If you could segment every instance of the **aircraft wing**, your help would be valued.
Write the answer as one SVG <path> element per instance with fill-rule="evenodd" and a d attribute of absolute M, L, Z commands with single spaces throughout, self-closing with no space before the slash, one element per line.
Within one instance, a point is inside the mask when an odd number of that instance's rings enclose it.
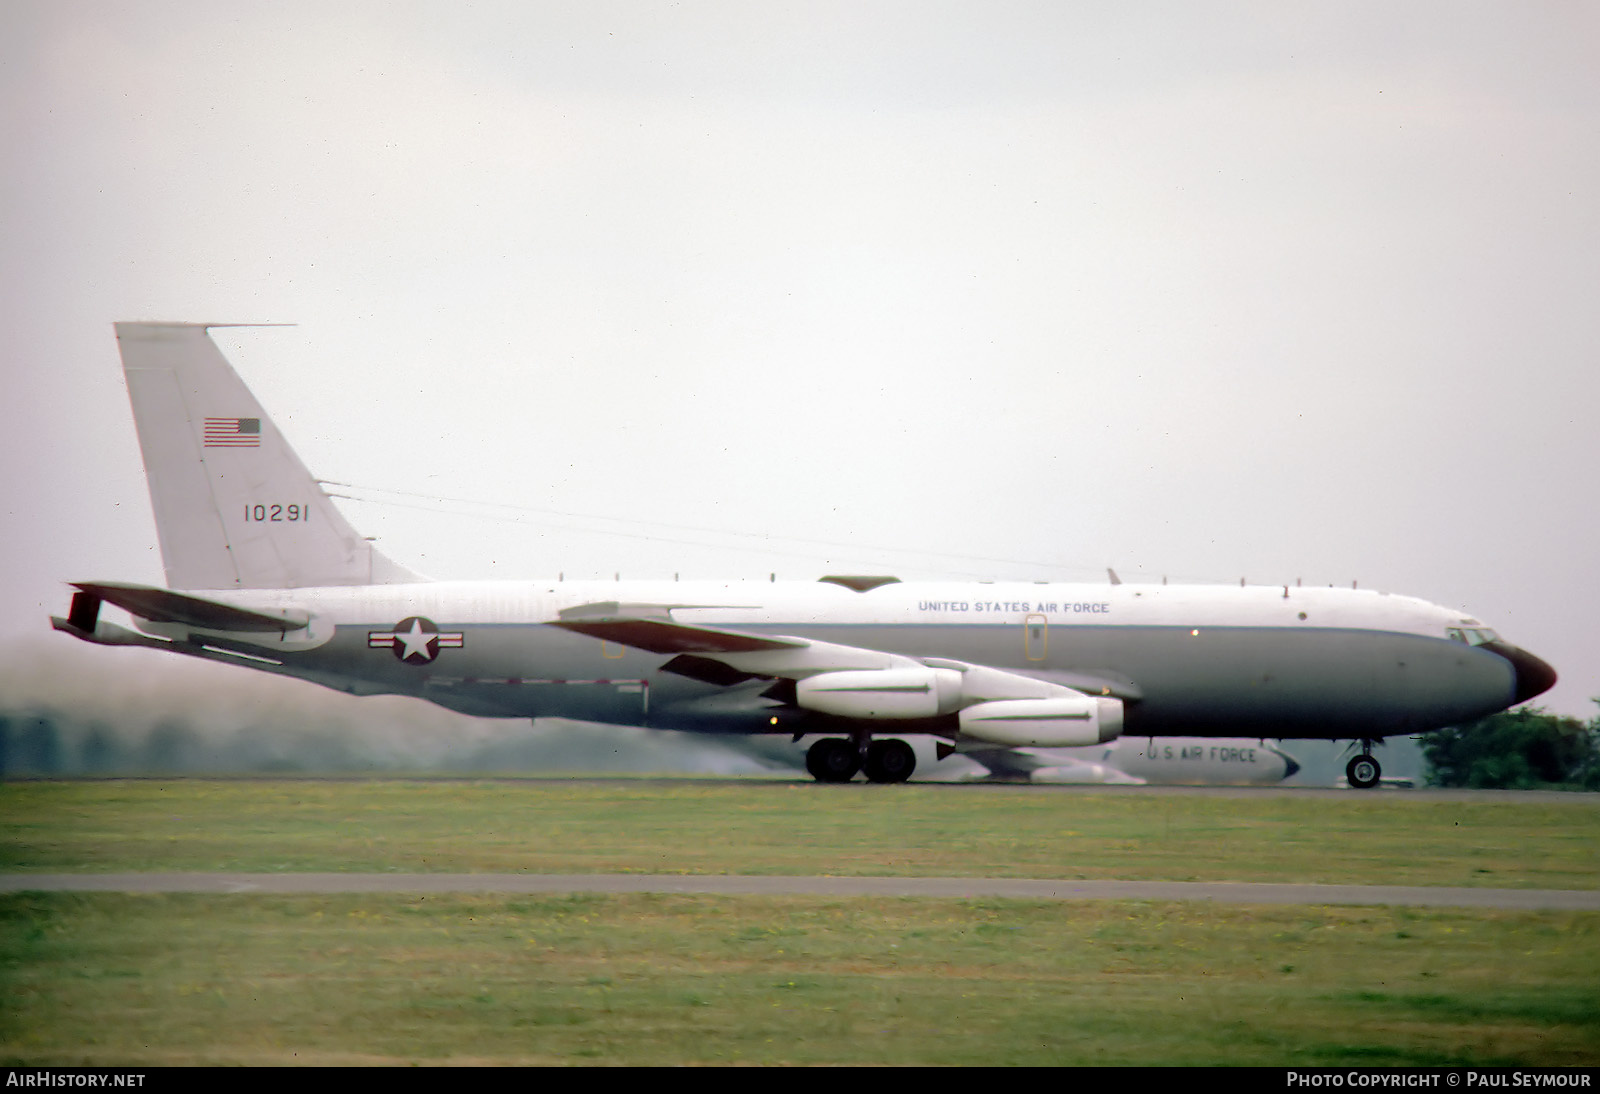
<path fill-rule="evenodd" d="M 665 670 L 724 687 L 759 677 L 787 682 L 763 696 L 822 715 L 902 725 L 944 719 L 943 725 L 964 737 L 1002 745 L 1066 747 L 1101 743 L 1120 734 L 1123 702 L 1103 683 L 1095 696 L 1073 686 L 1039 676 L 941 658 L 915 658 L 886 651 L 790 636 L 753 634 L 727 628 L 685 624 L 672 619 L 672 610 L 697 606 L 596 603 L 563 610 L 551 625 L 658 654 L 676 654 Z"/>
<path fill-rule="evenodd" d="M 975 667 L 959 661 L 933 658 L 914 659 L 876 650 L 790 636 L 755 634 L 726 628 L 683 623 L 673 618 L 672 611 L 685 608 L 730 607 L 726 605 L 634 604 L 603 602 L 563 609 L 553 625 L 603 640 L 659 654 L 694 655 L 686 660 L 702 667 L 707 661 L 723 663 L 738 671 L 722 681 L 699 676 L 712 682 L 734 682 L 756 676 L 798 679 L 846 669 L 889 669 L 927 666 L 965 671 Z M 1102 669 L 1072 671 L 1057 669 L 987 669 L 986 674 L 1002 673 L 1006 678 L 1036 681 L 1048 688 L 1136 701 L 1144 696 L 1138 684 L 1121 673 Z M 1047 693 L 1028 687 L 1022 694 L 1031 697 Z"/>
<path fill-rule="evenodd" d="M 659 654 L 689 655 L 696 663 L 718 662 L 744 675 L 797 680 L 847 669 L 883 669 L 919 665 L 912 659 L 879 651 L 790 636 L 755 634 L 729 628 L 682 623 L 670 615 L 675 609 L 714 607 L 707 605 L 669 604 L 625 604 L 602 602 L 561 610 L 553 625 L 582 634 Z"/>
<path fill-rule="evenodd" d="M 295 608 L 277 612 L 245 609 L 208 599 L 145 585 L 103 582 L 99 583 L 72 583 L 80 592 L 77 597 L 87 597 L 119 607 L 140 618 L 156 623 L 173 623 L 207 630 L 241 632 L 275 632 L 281 634 L 307 627 L 310 622 L 310 615 Z M 74 615 L 86 610 L 91 618 L 97 609 L 81 608 L 75 596 Z"/>
<path fill-rule="evenodd" d="M 672 609 L 699 605 L 639 605 L 604 602 L 562 610 L 555 625 L 578 633 L 659 654 L 732 654 L 801 649 L 809 644 L 803 639 L 755 635 L 733 630 L 680 623 L 671 617 Z"/>

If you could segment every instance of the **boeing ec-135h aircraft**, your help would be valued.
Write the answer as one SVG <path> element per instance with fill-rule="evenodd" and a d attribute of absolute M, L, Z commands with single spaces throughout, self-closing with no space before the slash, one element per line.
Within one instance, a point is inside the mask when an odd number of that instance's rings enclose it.
<path fill-rule="evenodd" d="M 904 781 L 916 763 L 905 736 L 937 737 L 939 752 L 1092 746 L 1124 735 L 1351 739 L 1362 747 L 1347 769 L 1351 786 L 1376 786 L 1381 769 L 1370 748 L 1388 736 L 1423 732 L 1496 712 L 1546 691 L 1557 679 L 1551 667 L 1462 612 L 1396 594 L 1329 588 L 1026 583 L 903 583 L 891 577 L 826 577 L 817 582 L 433 582 L 396 565 L 351 528 L 199 324 L 116 323 L 116 333 L 150 489 L 168 588 L 104 581 L 81 582 L 58 629 L 91 643 L 148 647 L 300 678 L 359 695 L 399 693 L 479 716 L 567 718 L 696 732 L 824 735 L 807 753 L 808 769 L 820 781 Z M 131 615 L 135 631 L 101 617 L 107 604 Z"/>

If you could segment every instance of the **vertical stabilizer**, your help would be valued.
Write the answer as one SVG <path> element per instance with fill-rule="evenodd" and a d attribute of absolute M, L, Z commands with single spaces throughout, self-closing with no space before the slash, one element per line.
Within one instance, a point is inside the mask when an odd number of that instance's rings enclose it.
<path fill-rule="evenodd" d="M 176 589 L 277 588 L 410 582 L 423 579 L 391 562 L 351 528 L 211 340 L 205 324 L 117 323 L 115 328 L 150 491 L 168 585 Z"/>

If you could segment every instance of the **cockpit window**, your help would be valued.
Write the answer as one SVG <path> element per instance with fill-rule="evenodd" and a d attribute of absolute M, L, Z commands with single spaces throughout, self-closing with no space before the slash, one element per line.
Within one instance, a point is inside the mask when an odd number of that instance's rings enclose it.
<path fill-rule="evenodd" d="M 1446 628 L 1446 635 L 1448 639 L 1464 643 L 1473 646 L 1478 646 L 1499 641 L 1499 636 L 1491 629 L 1482 627 L 1462 628 L 1453 628 Z"/>

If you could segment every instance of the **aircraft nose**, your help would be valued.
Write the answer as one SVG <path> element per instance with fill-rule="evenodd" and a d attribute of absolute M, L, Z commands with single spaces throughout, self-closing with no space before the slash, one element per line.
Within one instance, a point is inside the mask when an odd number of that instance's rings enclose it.
<path fill-rule="evenodd" d="M 1557 674 L 1551 666 L 1540 658 L 1520 648 L 1505 642 L 1489 643 L 1489 648 L 1510 662 L 1515 670 L 1515 703 L 1522 703 L 1547 691 L 1557 682 Z"/>

